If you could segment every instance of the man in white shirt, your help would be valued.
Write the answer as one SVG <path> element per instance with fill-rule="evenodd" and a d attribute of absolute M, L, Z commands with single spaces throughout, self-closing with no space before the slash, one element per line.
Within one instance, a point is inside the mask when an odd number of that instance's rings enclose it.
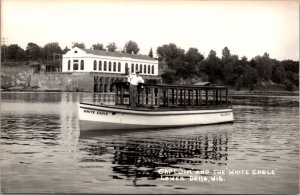
<path fill-rule="evenodd" d="M 135 74 L 129 75 L 128 80 L 128 81 L 130 84 L 130 103 L 131 107 L 136 107 L 137 102 L 138 100 L 137 87 L 139 83 L 144 83 L 144 81 L 142 77 L 140 76 L 139 71 L 136 71 L 136 76 Z"/>

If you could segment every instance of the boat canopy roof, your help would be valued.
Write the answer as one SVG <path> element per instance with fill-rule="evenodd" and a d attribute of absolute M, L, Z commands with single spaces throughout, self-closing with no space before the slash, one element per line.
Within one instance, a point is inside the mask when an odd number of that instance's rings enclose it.
<path fill-rule="evenodd" d="M 186 86 L 188 85 L 179 85 L 163 84 L 157 85 L 159 84 L 139 84 L 139 86 L 144 86 L 151 87 L 162 88 L 179 89 L 208 89 L 206 90 L 213 89 L 229 89 L 225 86 L 214 86 L 192 85 Z M 113 83 L 118 86 L 124 85 L 128 85 L 130 83 L 122 81 L 118 81 Z"/>

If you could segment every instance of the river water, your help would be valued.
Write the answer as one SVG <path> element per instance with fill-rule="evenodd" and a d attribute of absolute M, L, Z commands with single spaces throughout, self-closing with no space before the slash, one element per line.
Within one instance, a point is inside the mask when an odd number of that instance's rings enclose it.
<path fill-rule="evenodd" d="M 234 97 L 234 110 L 235 122 L 231 124 L 215 125 L 157 130 L 112 131 L 80 133 L 77 105 L 78 101 L 98 99 L 94 94 L 69 93 L 31 92 L 3 92 L 1 96 L 1 192 L 8 193 L 129 193 L 216 193 L 227 194 L 231 193 L 266 194 L 299 194 L 299 96 L 269 96 Z"/>

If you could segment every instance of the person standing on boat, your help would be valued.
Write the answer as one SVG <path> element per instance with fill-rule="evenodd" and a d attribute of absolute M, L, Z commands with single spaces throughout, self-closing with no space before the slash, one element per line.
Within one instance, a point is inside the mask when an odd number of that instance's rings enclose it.
<path fill-rule="evenodd" d="M 136 107 L 137 102 L 138 100 L 137 87 L 139 83 L 144 83 L 144 81 L 142 77 L 140 76 L 139 71 L 136 71 L 136 74 L 133 74 L 129 75 L 128 80 L 128 81 L 130 84 L 130 104 L 132 107 Z"/>

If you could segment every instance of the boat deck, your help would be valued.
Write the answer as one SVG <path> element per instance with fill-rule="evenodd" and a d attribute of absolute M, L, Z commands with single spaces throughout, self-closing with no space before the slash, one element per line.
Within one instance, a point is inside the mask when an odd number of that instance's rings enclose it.
<path fill-rule="evenodd" d="M 109 108 L 126 110 L 145 111 L 158 111 L 156 112 L 163 111 L 180 111 L 199 110 L 212 110 L 225 109 L 232 108 L 232 106 L 230 104 L 229 106 L 225 105 L 220 105 L 202 106 L 197 106 L 191 107 L 193 106 L 180 107 L 176 106 L 162 107 L 156 107 L 142 106 L 132 107 L 129 105 L 104 105 L 106 104 L 97 105 L 92 103 L 80 102 L 80 105 L 84 105 L 93 106 L 97 107 L 98 106 Z"/>
<path fill-rule="evenodd" d="M 215 87 L 209 86 L 188 86 L 166 85 L 139 84 L 137 88 L 137 106 L 132 109 L 151 110 L 183 110 L 216 109 L 220 108 L 222 109 L 232 107 L 228 95 L 228 87 L 216 86 Z M 115 86 L 115 106 L 121 106 L 130 107 L 130 99 L 129 84 L 126 82 L 116 82 L 114 88 Z"/>

